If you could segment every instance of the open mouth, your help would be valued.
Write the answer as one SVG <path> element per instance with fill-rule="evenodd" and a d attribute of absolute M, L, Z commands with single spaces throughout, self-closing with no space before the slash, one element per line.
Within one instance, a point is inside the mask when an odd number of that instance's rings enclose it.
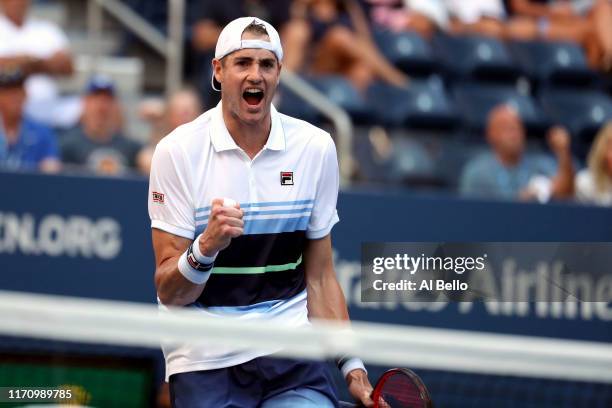
<path fill-rule="evenodd" d="M 243 93 L 243 97 L 244 99 L 247 103 L 249 105 L 255 106 L 259 104 L 262 100 L 264 96 L 264 94 L 263 90 L 255 88 L 247 88 Z"/>

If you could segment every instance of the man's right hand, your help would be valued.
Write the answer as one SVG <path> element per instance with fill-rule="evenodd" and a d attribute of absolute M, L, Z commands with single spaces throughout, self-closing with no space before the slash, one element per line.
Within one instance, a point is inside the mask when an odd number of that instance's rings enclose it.
<path fill-rule="evenodd" d="M 243 218 L 244 213 L 239 204 L 232 206 L 223 206 L 224 199 L 217 198 L 213 200 L 207 227 L 199 240 L 199 249 L 203 255 L 212 257 L 222 250 L 229 246 L 232 238 L 235 238 L 243 234 L 244 223 Z"/>
<path fill-rule="evenodd" d="M 548 144 L 553 153 L 558 157 L 564 155 L 570 154 L 571 148 L 571 137 L 567 129 L 561 126 L 553 126 L 549 131 L 547 135 Z"/>

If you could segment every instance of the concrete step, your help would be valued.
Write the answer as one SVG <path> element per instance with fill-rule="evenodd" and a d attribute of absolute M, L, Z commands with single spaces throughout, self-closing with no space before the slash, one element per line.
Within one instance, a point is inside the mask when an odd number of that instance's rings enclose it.
<path fill-rule="evenodd" d="M 54 1 L 52 2 L 46 2 L 40 3 L 36 2 L 32 2 L 29 12 L 29 16 L 52 22 L 63 28 L 67 25 L 68 13 L 65 3 Z"/>
<path fill-rule="evenodd" d="M 97 51 L 101 55 L 111 55 L 117 53 L 122 43 L 122 33 L 118 32 L 104 31 L 100 38 L 92 41 L 88 37 L 88 32 L 84 30 L 70 30 L 67 33 L 69 39 L 71 52 L 75 55 L 90 55 L 93 51 Z"/>
<path fill-rule="evenodd" d="M 98 73 L 107 75 L 114 80 L 119 94 L 124 95 L 141 95 L 143 78 L 144 67 L 142 62 L 139 58 L 126 57 L 101 56 L 95 60 L 95 67 L 92 66 L 94 62 L 91 56 L 85 55 L 75 55 L 75 72 L 73 76 L 59 81 L 61 91 L 65 93 L 81 93 L 92 73 Z"/>

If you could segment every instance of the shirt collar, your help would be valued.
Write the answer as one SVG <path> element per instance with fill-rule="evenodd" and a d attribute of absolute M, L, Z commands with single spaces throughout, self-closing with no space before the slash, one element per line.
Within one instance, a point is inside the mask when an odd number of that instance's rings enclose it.
<path fill-rule="evenodd" d="M 240 149 L 230 134 L 223 119 L 222 110 L 222 102 L 218 102 L 220 103 L 215 107 L 215 111 L 212 116 L 212 124 L 210 132 L 210 138 L 216 152 L 229 150 Z M 280 118 L 280 115 L 272 104 L 271 106 L 271 130 L 267 141 L 263 148 L 264 149 L 279 151 L 285 150 L 286 145 L 284 132 Z"/>

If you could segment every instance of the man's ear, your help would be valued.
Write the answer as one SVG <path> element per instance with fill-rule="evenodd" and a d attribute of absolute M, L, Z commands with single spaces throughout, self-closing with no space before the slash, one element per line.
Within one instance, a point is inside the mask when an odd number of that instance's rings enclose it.
<path fill-rule="evenodd" d="M 282 70 L 282 63 L 279 62 L 278 67 L 278 77 L 276 85 L 278 86 L 280 83 L 280 78 Z"/>
<path fill-rule="evenodd" d="M 222 63 L 221 61 L 217 59 L 213 59 L 212 61 L 213 71 L 216 81 L 220 83 L 222 83 L 223 74 L 222 69 Z"/>

